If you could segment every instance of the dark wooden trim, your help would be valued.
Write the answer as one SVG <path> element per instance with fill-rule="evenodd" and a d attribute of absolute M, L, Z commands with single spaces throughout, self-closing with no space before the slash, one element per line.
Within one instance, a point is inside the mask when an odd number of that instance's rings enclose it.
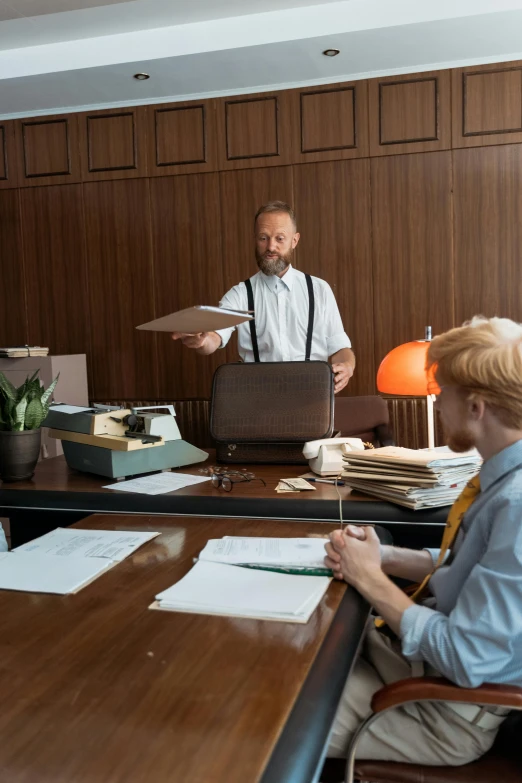
<path fill-rule="evenodd" d="M 227 160 L 237 160 L 258 158 L 277 157 L 280 155 L 279 142 L 278 118 L 279 114 L 279 103 L 278 96 L 271 95 L 259 98 L 243 99 L 225 102 L 225 134 L 226 142 Z M 228 119 L 228 109 L 229 105 L 259 102 L 271 100 L 275 101 L 275 123 L 276 145 L 276 153 L 263 153 L 251 155 L 231 156 L 229 150 Z"/>
<path fill-rule="evenodd" d="M 126 513 L 205 516 L 294 519 L 314 521 L 339 522 L 339 506 L 337 500 L 286 499 L 272 498 L 222 496 L 218 504 L 213 496 L 167 495 L 143 495 L 115 492 L 40 490 L 29 491 L 12 489 L 0 485 L 0 508 L 9 516 L 8 509 L 21 509 L 68 511 L 90 513 Z M 376 501 L 359 502 L 343 501 L 343 521 L 378 523 L 404 523 L 418 527 L 428 524 L 445 525 L 448 507 L 425 510 L 420 513 L 389 503 Z M 105 484 L 114 482 L 110 479 L 100 479 Z"/>
<path fill-rule="evenodd" d="M 5 125 L 0 125 L 1 136 L 2 142 L 1 140 L 3 155 L 5 176 L 0 177 L 0 180 L 5 181 L 9 179 L 8 163 L 7 152 L 7 138 L 5 130 Z"/>
<path fill-rule="evenodd" d="M 511 71 L 522 71 L 522 67 L 515 68 L 501 68 L 493 70 L 468 71 L 462 72 L 462 136 L 465 137 L 494 135 L 500 135 L 506 133 L 514 133 L 522 131 L 522 116 L 521 119 L 521 124 L 518 128 L 494 130 L 490 131 L 465 131 L 467 102 L 467 76 L 473 76 L 486 75 Z"/>
<path fill-rule="evenodd" d="M 156 167 L 161 167 L 175 165 L 183 165 L 207 163 L 207 129 L 206 104 L 197 104 L 199 105 L 184 106 L 161 109 L 154 109 L 154 116 L 155 149 Z M 157 115 L 160 113 L 167 113 L 175 111 L 190 111 L 193 109 L 200 109 L 202 113 L 203 135 L 203 158 L 185 161 L 173 161 L 161 163 L 158 160 L 158 146 Z"/>
<path fill-rule="evenodd" d="M 50 177 L 67 175 L 71 175 L 71 154 L 70 149 L 69 126 L 68 118 L 61 119 L 57 119 L 36 121 L 22 121 L 22 141 L 24 164 L 24 175 L 26 179 L 45 177 Z M 25 129 L 29 126 L 45 125 L 64 123 L 65 125 L 66 133 L 67 155 L 67 160 L 68 166 L 67 170 L 48 173 L 36 174 L 27 174 L 26 138 Z"/>
<path fill-rule="evenodd" d="M 335 89 L 300 92 L 300 101 L 301 153 L 304 154 L 318 152 L 324 152 L 345 149 L 353 149 L 357 148 L 357 133 L 356 110 L 356 90 L 354 86 L 350 86 Z M 329 93 L 347 92 L 352 90 L 353 96 L 353 129 L 354 145 L 339 145 L 335 146 L 306 149 L 304 148 L 303 127 L 303 96 L 316 95 L 321 95 Z"/>
<path fill-rule="evenodd" d="M 86 117 L 87 123 L 87 130 L 88 170 L 90 173 L 110 171 L 137 170 L 138 166 L 137 153 L 137 147 L 136 128 L 135 113 L 132 111 L 128 112 L 111 113 L 99 115 L 89 115 Z M 133 147 L 133 154 L 134 162 L 132 165 L 122 166 L 100 167 L 95 167 L 92 165 L 91 146 L 89 127 L 90 120 L 112 119 L 118 117 L 126 117 L 128 116 L 132 117 Z"/>
<path fill-rule="evenodd" d="M 419 142 L 437 141 L 440 137 L 439 104 L 439 89 L 437 77 L 422 78 L 405 80 L 400 80 L 392 82 L 383 82 L 379 83 L 379 142 L 380 146 L 400 144 L 409 144 Z M 382 93 L 383 87 L 388 87 L 415 83 L 428 82 L 431 81 L 435 82 L 435 113 L 436 127 L 435 136 L 413 138 L 404 140 L 382 141 L 382 107 L 383 97 Z"/>
<path fill-rule="evenodd" d="M 366 625 L 370 607 L 353 588 L 348 587 L 302 688 L 261 778 L 260 783 L 310 783 L 317 780 L 326 751 L 326 743 L 341 695 L 356 658 Z"/>

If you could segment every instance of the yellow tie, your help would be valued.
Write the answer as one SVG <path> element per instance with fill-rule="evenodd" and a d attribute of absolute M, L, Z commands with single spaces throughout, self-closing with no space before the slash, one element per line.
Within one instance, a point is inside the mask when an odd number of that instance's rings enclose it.
<path fill-rule="evenodd" d="M 424 593 L 430 579 L 443 562 L 447 551 L 450 549 L 455 539 L 464 515 L 480 491 L 480 476 L 478 473 L 474 478 L 469 481 L 457 499 L 452 506 L 449 512 L 442 540 L 439 557 L 435 566 L 419 585 L 413 587 L 414 591 L 411 594 L 411 600 L 418 601 L 424 597 Z M 377 618 L 374 624 L 378 627 L 382 627 L 385 623 L 381 618 Z M 410 593 L 411 588 L 405 592 Z"/>

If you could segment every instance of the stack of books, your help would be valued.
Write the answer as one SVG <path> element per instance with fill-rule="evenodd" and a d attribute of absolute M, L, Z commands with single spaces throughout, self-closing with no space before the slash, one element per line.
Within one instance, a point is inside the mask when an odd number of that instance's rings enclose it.
<path fill-rule="evenodd" d="M 0 348 L 0 358 L 12 358 L 35 357 L 40 357 L 47 356 L 49 352 L 49 347 L 33 346 L 20 346 L 18 347 L 14 347 Z"/>
<path fill-rule="evenodd" d="M 482 462 L 481 457 L 475 449 L 464 453 L 454 453 L 447 447 L 432 449 L 413 450 L 399 447 L 386 447 L 365 451 L 350 452 L 343 457 L 344 464 L 343 477 L 352 488 L 414 510 L 450 505 L 455 501 L 468 481 L 479 472 Z"/>
<path fill-rule="evenodd" d="M 298 623 L 307 623 L 330 584 L 331 572 L 324 567 L 325 539 L 315 538 L 290 539 L 245 537 L 225 537 L 209 541 L 190 572 L 175 584 L 156 596 L 156 602 L 149 608 L 171 611 Z"/>

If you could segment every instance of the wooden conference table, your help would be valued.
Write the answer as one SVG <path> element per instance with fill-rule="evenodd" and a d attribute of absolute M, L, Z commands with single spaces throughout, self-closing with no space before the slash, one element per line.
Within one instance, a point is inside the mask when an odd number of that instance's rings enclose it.
<path fill-rule="evenodd" d="M 332 485 L 317 483 L 315 491 L 279 494 L 274 491 L 279 479 L 298 476 L 307 471 L 307 465 L 251 465 L 230 467 L 250 471 L 267 483 L 256 481 L 235 484 L 230 493 L 213 488 L 210 481 L 182 489 L 166 495 L 141 495 L 105 489 L 113 480 L 71 470 L 67 466 L 64 456 L 38 462 L 33 479 L 26 481 L 0 484 L 0 515 L 11 519 L 13 541 L 21 542 L 20 536 L 37 535 L 53 526 L 70 524 L 91 513 L 126 513 L 292 519 L 339 522 L 339 502 L 336 490 Z M 417 512 L 351 491 L 349 487 L 338 487 L 342 499 L 343 519 L 380 524 L 392 531 L 396 543 L 412 546 L 438 546 L 448 508 Z M 201 467 L 215 465 L 215 454 L 210 450 L 208 462 L 182 468 L 178 472 L 197 474 Z"/>
<path fill-rule="evenodd" d="M 282 783 L 311 783 L 317 779 L 330 726 L 345 682 L 351 668 L 368 615 L 368 606 L 353 589 L 334 581 L 307 625 L 152 611 L 148 607 L 156 594 L 184 576 L 209 538 L 230 535 L 285 536 L 326 535 L 333 525 L 263 520 L 214 519 L 96 515 L 80 522 L 77 527 L 158 531 L 162 534 L 75 595 L 59 596 L 0 591 L 0 615 L 2 619 L 0 683 L 0 761 L 1 779 L 18 783 L 66 782 L 71 783 L 189 783 Z"/>

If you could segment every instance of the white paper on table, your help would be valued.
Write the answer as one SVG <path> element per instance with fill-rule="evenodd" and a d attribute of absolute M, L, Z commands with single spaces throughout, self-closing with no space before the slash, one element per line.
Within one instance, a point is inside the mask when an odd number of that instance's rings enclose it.
<path fill-rule="evenodd" d="M 159 532 L 99 530 L 70 528 L 58 528 L 11 551 L 21 559 L 29 554 L 50 555 L 64 559 L 71 558 L 75 560 L 79 558 L 102 558 L 114 561 L 122 561 L 145 543 L 158 536 Z"/>
<path fill-rule="evenodd" d="M 215 614 L 230 614 L 234 616 L 257 617 L 264 619 L 283 619 L 306 622 L 326 591 L 331 580 L 327 577 L 320 577 L 283 574 L 269 571 L 252 570 L 224 564 L 198 561 L 188 574 L 171 587 L 156 596 L 161 607 L 181 611 Z"/>
<path fill-rule="evenodd" d="M 58 404 L 56 405 L 52 405 L 49 410 L 68 414 L 72 414 L 86 412 L 91 412 L 93 409 L 89 407 L 82 407 L 64 404 Z"/>
<path fill-rule="evenodd" d="M 166 472 L 164 473 L 159 473 L 128 480 L 105 486 L 104 488 L 121 491 L 152 495 L 168 493 L 189 486 L 210 480 L 209 476 L 198 476 L 186 474 Z"/>
<path fill-rule="evenodd" d="M 105 559 L 77 557 L 66 558 L 55 555 L 38 552 L 29 552 L 21 556 L 11 551 L 0 558 L 0 589 L 43 593 L 64 594 L 73 593 L 114 565 L 114 561 Z"/>
<path fill-rule="evenodd" d="M 285 538 L 241 537 L 226 536 L 222 539 L 210 539 L 198 557 L 200 561 L 220 562 L 232 564 L 277 565 L 287 567 L 299 567 L 324 568 L 324 558 L 326 554 L 324 546 L 327 540 L 319 538 Z"/>

